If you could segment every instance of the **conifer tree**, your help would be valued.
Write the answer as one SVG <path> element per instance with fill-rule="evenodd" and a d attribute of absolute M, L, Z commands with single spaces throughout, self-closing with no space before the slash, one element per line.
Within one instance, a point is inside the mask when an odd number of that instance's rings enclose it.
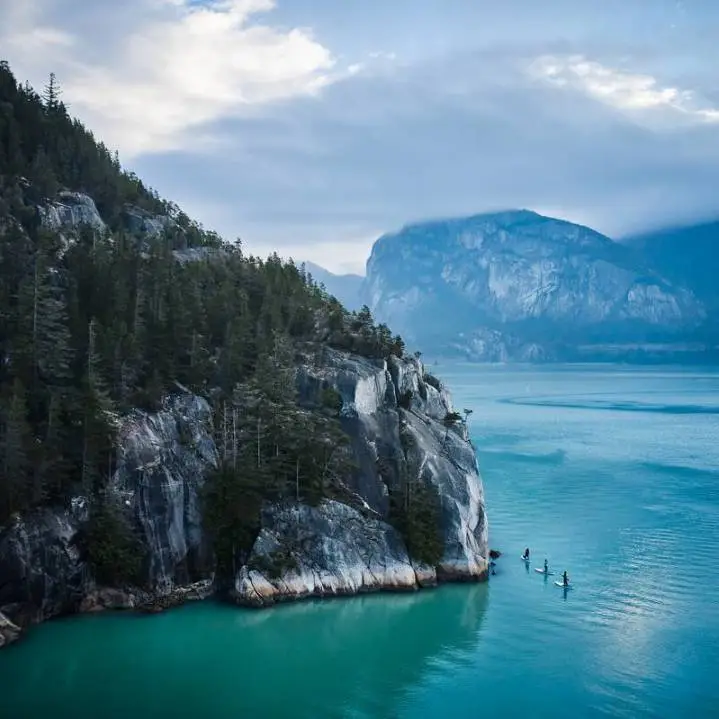
<path fill-rule="evenodd" d="M 12 513 L 21 511 L 29 505 L 30 495 L 28 482 L 31 468 L 31 429 L 28 422 L 28 413 L 25 388 L 19 379 L 15 379 L 9 397 L 4 399 L 2 442 L 2 471 L 0 480 L 2 484 L 0 510 L 0 521 L 9 517 Z"/>
<path fill-rule="evenodd" d="M 223 464 L 206 484 L 206 519 L 226 569 L 245 559 L 258 532 L 261 504 L 269 499 L 315 501 L 342 490 L 353 470 L 347 438 L 340 425 L 341 398 L 313 405 L 296 391 L 297 353 L 307 362 L 321 361 L 329 346 L 376 358 L 404 352 L 402 341 L 383 326 L 376 326 L 368 308 L 351 314 L 313 282 L 307 271 L 274 255 L 263 261 L 244 253 L 240 242 L 226 243 L 144 185 L 137 176 L 122 169 L 120 159 L 66 112 L 54 74 L 40 95 L 16 81 L 6 63 L 0 63 L 0 523 L 35 504 L 63 502 L 80 492 L 90 497 L 94 512 L 88 552 L 98 568 L 119 557 L 135 567 L 134 551 L 113 504 L 104 504 L 115 450 L 117 422 L 134 407 L 155 411 L 178 382 L 211 401 Z M 94 200 L 108 231 L 73 220 L 58 228 L 49 223 L 48 202 L 60 187 L 90 195 Z M 163 231 L 149 233 L 130 218 L 162 216 Z M 188 262 L 186 248 L 203 249 Z"/>

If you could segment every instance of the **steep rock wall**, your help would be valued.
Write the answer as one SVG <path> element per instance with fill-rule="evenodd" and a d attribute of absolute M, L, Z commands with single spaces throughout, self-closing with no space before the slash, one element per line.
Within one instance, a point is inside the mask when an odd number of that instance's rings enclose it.
<path fill-rule="evenodd" d="M 217 456 L 211 430 L 211 411 L 206 401 L 185 391 L 166 399 L 163 409 L 157 413 L 134 412 L 124 420 L 119 432 L 118 462 L 111 485 L 113 494 L 137 529 L 148 551 L 147 588 L 143 590 L 128 587 L 110 588 L 98 586 L 82 554 L 80 541 L 82 528 L 87 519 L 86 500 L 81 497 L 74 498 L 69 509 L 46 509 L 15 519 L 0 531 L 0 634 L 11 634 L 2 629 L 3 619 L 23 626 L 59 615 L 102 608 L 131 608 L 162 600 L 168 603 L 175 596 L 205 597 L 212 589 L 212 559 L 207 540 L 202 531 L 199 490 L 208 469 L 216 464 Z"/>
<path fill-rule="evenodd" d="M 346 480 L 347 503 L 325 499 L 316 507 L 291 503 L 264 507 L 261 528 L 247 565 L 240 567 L 230 594 L 238 603 L 260 607 L 284 599 L 356 593 L 383 589 L 410 590 L 445 580 L 476 580 L 487 576 L 487 526 L 482 485 L 473 449 L 461 424 L 446 428 L 444 418 L 453 411 L 450 394 L 428 382 L 419 359 L 375 361 L 327 349 L 320 367 L 308 363 L 297 368 L 297 383 L 301 402 L 311 403 L 329 386 L 342 396 L 341 422 L 352 443 L 358 469 Z M 147 588 L 99 586 L 85 560 L 78 540 L 87 517 L 86 500 L 77 496 L 69 508 L 39 511 L 16 519 L 0 530 L 0 646 L 17 638 L 21 626 L 70 612 L 169 605 L 184 598 L 203 598 L 214 591 L 213 556 L 201 519 L 200 493 L 205 477 L 218 459 L 207 401 L 180 388 L 156 413 L 135 411 L 123 420 L 119 431 L 117 461 L 110 492 L 136 527 L 148 553 Z M 445 553 L 436 568 L 412 560 L 398 531 L 388 523 L 389 491 L 398 484 L 400 463 L 413 472 L 412 481 L 434 485 L 440 499 Z M 278 549 L 291 548 L 294 567 L 281 569 L 277 577 L 264 568 Z M 402 409 L 397 402 L 412 393 Z"/>
<path fill-rule="evenodd" d="M 487 576 L 488 530 L 482 485 L 473 448 L 465 434 L 464 426 L 446 427 L 443 420 L 453 409 L 450 396 L 444 388 L 437 389 L 426 381 L 424 368 L 418 359 L 375 361 L 328 349 L 321 369 L 303 365 L 298 371 L 298 384 L 302 397 L 309 402 L 324 389 L 331 387 L 342 396 L 341 422 L 352 441 L 359 468 L 352 480 L 351 490 L 360 501 L 362 511 L 328 500 L 316 508 L 289 506 L 264 512 L 261 530 L 247 567 L 242 567 L 236 578 L 233 595 L 238 604 L 261 605 L 292 598 L 346 594 L 383 589 L 411 589 L 444 580 L 473 580 Z M 444 555 L 436 569 L 413 561 L 395 529 L 387 523 L 389 489 L 399 480 L 397 466 L 402 460 L 413 474 L 412 480 L 434 486 L 441 502 Z M 290 551 L 297 566 L 276 577 L 253 567 L 267 563 L 277 551 Z M 411 391 L 409 409 L 398 407 L 398 397 Z M 410 433 L 412 440 L 405 448 L 400 432 Z"/>

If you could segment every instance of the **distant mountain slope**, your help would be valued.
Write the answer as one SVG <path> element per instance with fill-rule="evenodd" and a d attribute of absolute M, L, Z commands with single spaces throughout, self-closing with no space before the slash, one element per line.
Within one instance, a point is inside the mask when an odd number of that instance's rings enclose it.
<path fill-rule="evenodd" d="M 624 244 L 640 252 L 661 272 L 667 277 L 690 288 L 707 306 L 711 313 L 719 310 L 719 220 L 694 225 L 676 227 L 631 237 L 624 240 Z"/>
<path fill-rule="evenodd" d="M 372 250 L 361 295 L 378 319 L 401 331 L 406 340 L 435 351 L 486 360 L 538 360 L 613 359 L 641 354 L 649 358 L 687 352 L 687 343 L 702 339 L 698 332 L 705 319 L 705 308 L 689 289 L 665 279 L 635 247 L 620 244 L 586 227 L 523 210 L 412 224 L 378 239 Z"/>
<path fill-rule="evenodd" d="M 324 284 L 327 292 L 335 297 L 347 308 L 355 311 L 361 307 L 360 292 L 364 279 L 361 275 L 349 274 L 337 275 L 314 263 L 308 261 L 304 263 L 307 271 L 311 274 L 314 281 L 320 284 Z"/>

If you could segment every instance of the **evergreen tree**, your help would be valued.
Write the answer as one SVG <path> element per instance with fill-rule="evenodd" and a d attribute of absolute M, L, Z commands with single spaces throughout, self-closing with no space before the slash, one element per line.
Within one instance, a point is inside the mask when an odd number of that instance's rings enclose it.
<path fill-rule="evenodd" d="M 28 485 L 31 467 L 32 436 L 29 424 L 25 389 L 20 380 L 16 379 L 13 384 L 10 396 L 3 401 L 2 468 L 0 506 L 0 522 L 8 518 L 12 513 L 21 511 L 28 507 L 32 498 Z"/>
<path fill-rule="evenodd" d="M 261 505 L 268 500 L 314 501 L 341 494 L 353 472 L 352 453 L 340 423 L 341 398 L 327 394 L 314 406 L 296 390 L 297 354 L 304 362 L 321 361 L 327 346 L 381 359 L 405 351 L 401 339 L 374 321 L 368 307 L 351 314 L 303 269 L 272 254 L 266 261 L 244 254 L 240 240 L 227 244 L 123 169 L 119 158 L 67 112 L 54 74 L 40 95 L 16 81 L 6 62 L 0 64 L 0 527 L 11 515 L 39 504 L 64 502 L 81 493 L 90 499 L 92 520 L 86 535 L 86 551 L 97 574 L 107 579 L 134 576 L 137 556 L 131 528 L 106 492 L 112 471 L 118 421 L 133 408 L 156 410 L 178 382 L 211 401 L 222 464 L 205 486 L 205 520 L 214 539 L 220 565 L 228 571 L 246 559 L 259 528 Z M 53 227 L 48 206 L 61 188 L 92 196 L 108 230 L 86 225 Z M 137 227 L 136 216 L 159 218 L 164 230 L 152 233 Z M 201 250 L 188 262 L 187 249 Z M 113 563 L 124 567 L 113 575 Z"/>

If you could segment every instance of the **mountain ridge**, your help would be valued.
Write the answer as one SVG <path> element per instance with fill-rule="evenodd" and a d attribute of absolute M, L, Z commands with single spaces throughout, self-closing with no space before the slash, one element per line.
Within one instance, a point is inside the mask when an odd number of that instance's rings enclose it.
<path fill-rule="evenodd" d="M 648 361 L 705 360 L 714 355 L 714 325 L 700 288 L 675 272 L 671 262 L 662 263 L 638 241 L 618 242 L 586 226 L 520 209 L 406 223 L 401 229 L 381 235 L 372 247 L 360 298 L 380 320 L 398 327 L 407 341 L 447 354 L 488 361 L 530 361 L 609 360 Z"/>
<path fill-rule="evenodd" d="M 446 581 L 487 579 L 488 560 L 486 511 L 475 450 L 445 387 L 405 350 L 404 341 L 365 311 L 351 312 L 314 283 L 303 268 L 274 254 L 261 260 L 204 228 L 122 168 L 118 158 L 66 111 L 53 76 L 41 95 L 15 79 L 7 63 L 0 63 L 0 564 L 0 647 L 15 641 L 24 627 L 63 614 L 113 608 L 155 611 L 216 593 L 241 605 L 266 606 L 276 601 L 394 589 L 413 590 Z"/>

